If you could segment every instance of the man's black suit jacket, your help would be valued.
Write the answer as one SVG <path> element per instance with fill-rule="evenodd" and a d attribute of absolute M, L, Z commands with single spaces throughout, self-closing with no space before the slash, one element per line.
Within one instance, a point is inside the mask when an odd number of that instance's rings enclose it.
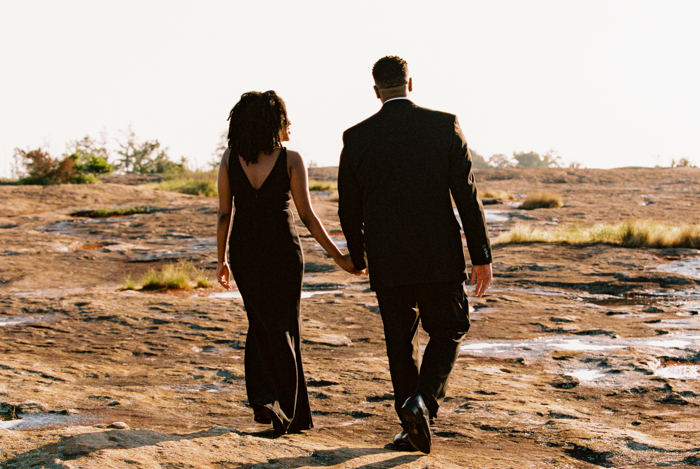
<path fill-rule="evenodd" d="M 419 107 L 406 98 L 385 102 L 379 112 L 348 130 L 343 135 L 344 147 L 341 154 L 338 179 L 340 221 L 354 265 L 358 269 L 369 267 L 371 289 L 393 286 L 466 280 L 465 260 L 460 230 L 450 197 L 452 195 L 463 225 L 472 264 L 481 265 L 492 262 L 491 249 L 482 204 L 478 197 L 466 140 L 454 115 Z"/>

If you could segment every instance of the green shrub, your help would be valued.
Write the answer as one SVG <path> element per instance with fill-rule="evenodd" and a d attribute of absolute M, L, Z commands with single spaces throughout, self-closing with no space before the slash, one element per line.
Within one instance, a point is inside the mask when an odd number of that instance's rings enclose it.
<path fill-rule="evenodd" d="M 108 174 L 114 171 L 114 167 L 110 164 L 109 164 L 105 158 L 101 156 L 80 154 L 81 153 L 75 153 L 69 156 L 76 159 L 75 167 L 79 172 L 93 175 L 102 174 Z"/>
<path fill-rule="evenodd" d="M 70 157 L 74 159 L 74 164 L 77 170 L 82 174 L 90 174 L 95 175 L 104 174 L 108 174 L 114 171 L 114 167 L 108 161 L 108 152 L 103 143 L 98 143 L 87 135 L 80 140 L 69 142 L 67 154 L 63 157 Z"/>
<path fill-rule="evenodd" d="M 61 159 L 53 158 L 46 152 L 41 149 L 26 151 L 15 148 L 15 159 L 19 167 L 23 167 L 25 175 L 19 178 L 18 183 L 24 185 L 51 185 L 68 183 L 75 184 L 92 184 L 100 182 L 96 175 L 106 173 L 114 169 L 101 157 L 83 155 L 79 152 L 66 156 Z"/>
<path fill-rule="evenodd" d="M 103 218 L 126 216 L 137 214 L 145 214 L 152 213 L 158 210 L 155 206 L 137 206 L 136 207 L 122 208 L 102 208 L 94 210 L 85 210 L 73 212 L 69 215 L 76 217 Z"/>
<path fill-rule="evenodd" d="M 215 181 L 187 179 L 174 179 L 172 180 L 162 181 L 158 187 L 163 190 L 198 196 L 218 196 L 218 189 Z"/>
<path fill-rule="evenodd" d="M 200 196 L 218 196 L 217 175 L 216 171 L 185 171 L 167 174 L 164 180 L 158 186 L 159 189 L 168 191 Z"/>
<path fill-rule="evenodd" d="M 83 178 L 75 165 L 76 159 L 72 157 L 67 157 L 61 160 L 52 157 L 46 152 L 41 149 L 26 151 L 15 148 L 15 160 L 26 169 L 26 175 L 19 178 L 19 184 L 26 185 L 50 185 L 66 183 L 78 183 L 83 182 Z"/>
<path fill-rule="evenodd" d="M 337 190 L 337 183 L 333 181 L 318 181 L 313 179 L 309 179 L 308 186 L 310 191 L 333 191 Z"/>

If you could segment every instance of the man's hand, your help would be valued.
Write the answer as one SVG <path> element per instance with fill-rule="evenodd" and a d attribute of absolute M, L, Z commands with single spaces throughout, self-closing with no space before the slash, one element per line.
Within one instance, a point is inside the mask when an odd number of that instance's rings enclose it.
<path fill-rule="evenodd" d="M 341 257 L 335 260 L 338 266 L 339 266 L 344 270 L 349 273 L 356 275 L 367 275 L 367 268 L 361 270 L 357 270 L 354 266 L 354 264 L 351 258 L 350 254 L 346 254 Z"/>
<path fill-rule="evenodd" d="M 469 281 L 470 286 L 476 282 L 475 295 L 480 298 L 485 293 L 491 282 L 493 274 L 492 271 L 492 264 L 487 264 L 483 265 L 473 265 L 471 275 Z"/>

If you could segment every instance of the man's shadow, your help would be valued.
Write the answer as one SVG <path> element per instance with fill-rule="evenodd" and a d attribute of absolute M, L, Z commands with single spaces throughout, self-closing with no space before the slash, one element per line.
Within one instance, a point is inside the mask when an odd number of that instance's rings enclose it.
<path fill-rule="evenodd" d="M 264 467 L 282 467 L 290 469 L 292 468 L 313 467 L 335 467 L 351 460 L 364 457 L 369 455 L 384 454 L 395 454 L 396 450 L 391 449 L 389 444 L 384 448 L 345 448 L 341 447 L 320 451 L 314 451 L 311 455 L 294 457 L 274 458 L 264 462 L 241 464 L 237 466 L 231 466 L 235 469 L 252 469 Z M 385 468 L 391 468 L 401 466 L 417 460 L 425 455 L 418 453 L 404 453 L 402 455 L 379 461 L 368 462 L 360 466 L 356 466 L 356 469 L 367 469 L 380 467 Z"/>
<path fill-rule="evenodd" d="M 2 467 L 23 466 L 31 461 L 32 467 L 40 467 L 44 464 L 48 464 L 58 457 L 64 460 L 74 460 L 104 449 L 130 449 L 155 445 L 162 442 L 173 442 L 203 438 L 214 438 L 233 433 L 242 436 L 248 435 L 268 439 L 277 438 L 273 431 L 252 432 L 238 431 L 228 428 L 216 427 L 208 430 L 187 434 L 170 434 L 149 430 L 113 430 L 84 433 L 61 438 L 58 442 L 49 444 L 18 455 L 4 462 Z M 305 456 L 279 458 L 260 463 L 242 464 L 233 467 L 237 469 L 250 469 L 270 464 L 281 465 L 286 468 L 325 466 L 340 464 L 350 460 L 370 455 L 397 452 L 388 445 L 383 448 L 347 448 L 341 447 L 320 451 L 314 451 L 311 455 Z M 382 467 L 389 468 L 406 464 L 422 457 L 419 453 L 401 455 L 381 462 Z M 357 469 L 376 467 L 377 462 L 361 466 Z"/>

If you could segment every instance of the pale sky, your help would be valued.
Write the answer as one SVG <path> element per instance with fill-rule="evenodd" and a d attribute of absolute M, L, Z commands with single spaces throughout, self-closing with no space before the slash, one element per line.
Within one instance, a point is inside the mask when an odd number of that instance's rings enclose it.
<path fill-rule="evenodd" d="M 184 155 L 193 167 L 207 165 L 227 125 L 228 113 L 244 91 L 274 89 L 286 101 L 293 132 L 288 146 L 320 166 L 337 165 L 342 145 L 342 131 L 376 112 L 381 107 L 372 90 L 371 66 L 384 54 L 405 57 L 415 86 L 411 98 L 416 104 L 457 114 L 471 148 L 487 158 L 499 153 L 555 151 L 566 163 L 577 162 L 586 167 L 667 166 L 683 157 L 700 166 L 700 27 L 700 1 L 591 0 L 587 1 L 353 0 L 348 2 L 291 0 L 200 1 L 154 0 L 124 1 L 0 0 L 0 176 L 9 177 L 14 148 L 31 149 L 43 146 L 54 156 L 62 156 L 69 141 L 106 132 L 112 145 L 130 125 L 141 141 L 158 139 L 175 161 Z"/>

